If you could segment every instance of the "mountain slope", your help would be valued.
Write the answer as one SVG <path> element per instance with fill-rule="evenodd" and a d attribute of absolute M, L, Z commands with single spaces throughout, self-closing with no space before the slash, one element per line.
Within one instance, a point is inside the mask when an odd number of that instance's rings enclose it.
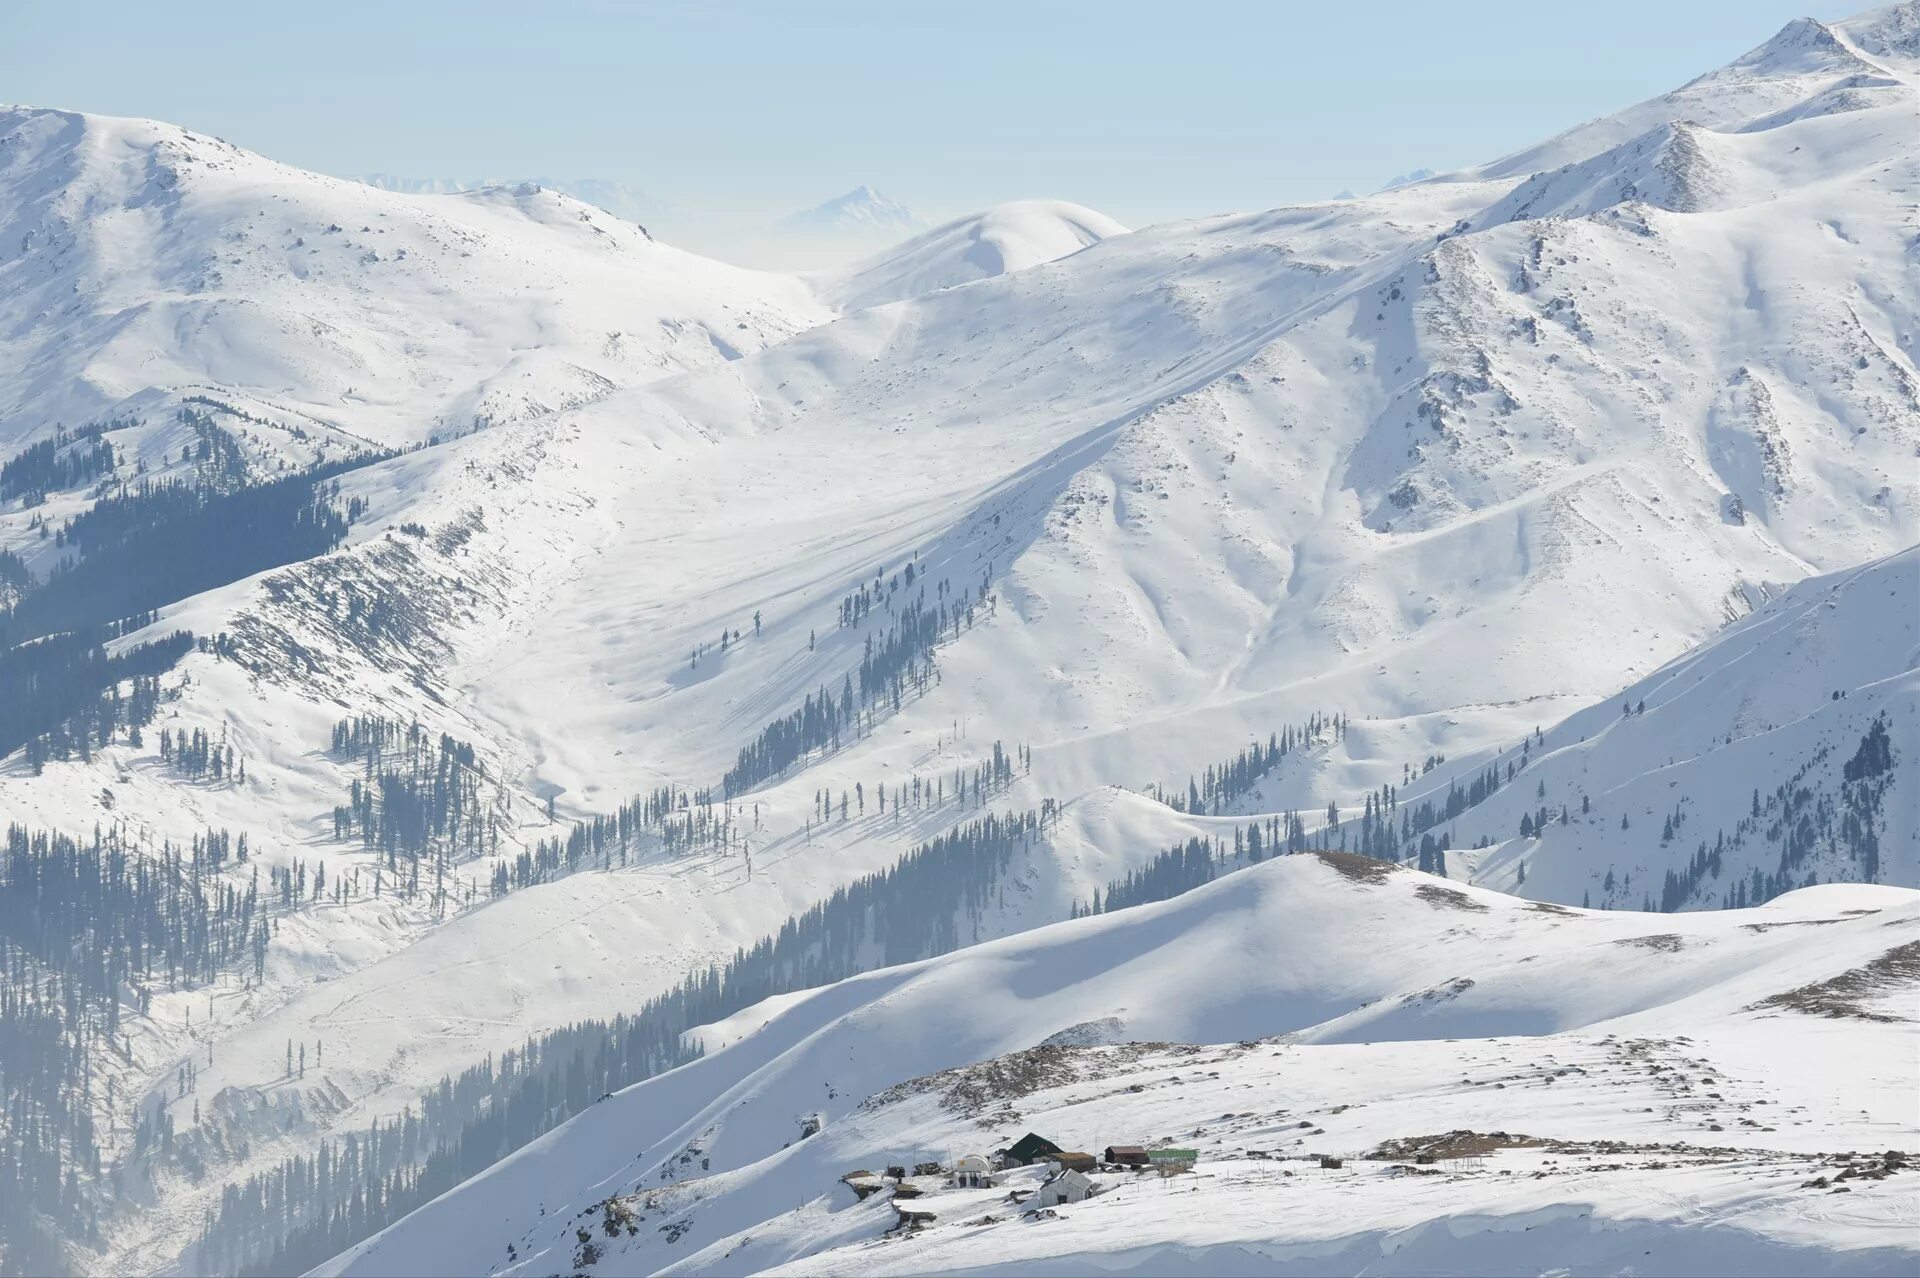
<path fill-rule="evenodd" d="M 1660 1272 L 1709 1272 L 1703 1256 L 1687 1259 L 1683 1220 L 1710 1218 L 1719 1256 L 1751 1252 L 1769 1273 L 1815 1258 L 1825 1272 L 1891 1272 L 1915 1253 L 1899 1222 L 1913 1186 L 1874 1187 L 1842 1221 L 1823 1216 L 1819 1195 L 1794 1192 L 1836 1137 L 1898 1147 L 1915 1136 L 1902 1081 L 1911 962 L 1829 1020 L 1779 1006 L 1780 995 L 1915 949 L 1920 901 L 1912 891 L 1830 888 L 1796 894 L 1762 910 L 1675 918 L 1551 910 L 1336 853 L 1274 861 L 1160 905 L 1077 922 L 776 1001 L 702 1031 L 706 1058 L 614 1096 L 320 1272 L 324 1273 L 498 1272 L 743 1273 L 811 1257 L 803 1272 L 962 1270 L 1047 1261 L 1050 1272 L 1102 1272 L 1150 1257 L 1157 1272 L 1214 1272 L 1231 1247 L 1255 1245 L 1271 1259 L 1342 1256 L 1381 1227 L 1412 1230 L 1468 1203 L 1498 1232 L 1567 1212 L 1594 1221 L 1548 1237 L 1578 1256 L 1639 1217 Z M 934 1228 L 878 1244 L 894 1214 L 835 1183 L 844 1172 L 1004 1145 L 1031 1126 L 1082 1150 L 1169 1136 L 1203 1149 L 1201 1197 L 1172 1212 L 1153 1210 L 1154 1186 L 1110 1177 L 1114 1199 L 1066 1212 L 1076 1226 L 1028 1240 L 1021 1208 L 994 1194 L 931 1193 L 902 1207 L 927 1211 Z M 1497 1131 L 1513 1146 L 1561 1142 L 1563 1170 L 1518 1148 L 1438 1186 L 1359 1170 L 1372 1200 L 1354 1220 L 1324 1214 L 1359 1186 L 1310 1174 L 1307 1151 L 1360 1151 L 1452 1130 Z M 1762 1064 L 1794 1039 L 1831 1066 L 1797 1075 Z M 1771 1183 L 1766 1209 L 1738 1208 L 1720 1172 Z M 1406 1237 L 1394 1273 L 1444 1255 L 1442 1234 Z M 1506 1194 L 1500 1174 L 1578 1175 L 1576 1185 Z M 1633 1188 L 1651 1175 L 1671 1201 L 1649 1213 Z M 624 1209 L 639 1229 L 598 1228 Z"/>
<path fill-rule="evenodd" d="M 589 797 L 608 780 L 565 756 L 644 745 L 696 777 L 728 766 L 738 739 L 854 665 L 838 621 L 841 597 L 876 566 L 910 561 L 958 585 L 990 572 L 998 610 L 945 658 L 941 688 L 900 723 L 916 740 L 962 718 L 1031 740 L 1046 791 L 1163 780 L 1318 708 L 1406 724 L 1336 783 L 1349 794 L 1398 774 L 1398 763 L 1495 744 L 1642 677 L 1781 584 L 1920 541 L 1910 457 L 1916 443 L 1911 300 L 1898 289 L 1915 180 L 1911 88 L 1889 106 L 1741 134 L 1735 203 L 1672 211 L 1634 199 L 1501 221 L 1517 183 L 1429 183 L 1360 202 L 1138 231 L 1055 262 L 841 321 L 725 371 L 581 409 L 576 435 L 546 445 L 555 493 L 588 483 L 603 507 L 644 485 L 652 496 L 583 561 L 592 589 L 550 601 L 573 634 L 613 615 L 627 634 L 667 628 L 651 654 L 630 647 L 600 666 L 612 698 L 589 705 L 532 684 L 503 718 L 527 724 L 534 700 L 562 716 L 536 729 L 555 784 Z M 721 441 L 715 454 L 645 455 L 625 477 L 607 461 L 617 423 L 691 423 Z M 705 528 L 698 563 L 646 562 L 642 603 L 622 574 L 674 530 L 721 509 L 714 473 L 763 499 Z M 764 638 L 692 672 L 689 650 L 761 609 Z M 802 780 L 802 796 L 906 763 L 875 743 L 858 762 Z M 554 642 L 546 635 L 499 657 L 533 681 Z M 682 730 L 719 721 L 736 737 Z M 600 660 L 585 646 L 564 667 Z"/>
<path fill-rule="evenodd" d="M 1455 854 L 1449 864 L 1478 883 L 1542 900 L 1679 909 L 1746 904 L 1809 881 L 1920 882 L 1920 798 L 1913 790 L 1920 747 L 1920 549 L 1855 569 L 1805 581 L 1667 667 L 1491 761 L 1495 768 L 1516 762 L 1521 770 L 1505 789 L 1454 823 L 1453 845 L 1465 849 L 1493 837 L 1495 847 Z M 1425 784 L 1407 787 L 1409 804 L 1429 791 Z M 1524 816 L 1534 833 L 1515 839 Z"/>

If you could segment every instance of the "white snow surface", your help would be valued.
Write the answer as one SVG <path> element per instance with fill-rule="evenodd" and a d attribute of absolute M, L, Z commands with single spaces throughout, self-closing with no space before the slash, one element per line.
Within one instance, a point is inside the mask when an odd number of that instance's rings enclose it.
<path fill-rule="evenodd" d="M 393 714 L 474 743 L 509 820 L 504 855 L 663 782 L 710 786 L 759 728 L 851 671 L 881 617 L 842 629 L 840 599 L 901 566 L 992 595 L 923 696 L 745 798 L 754 858 L 660 859 L 538 887 L 440 920 L 389 898 L 315 907 L 281 922 L 264 986 L 162 994 L 135 1029 L 119 1095 L 191 1119 L 168 1085 L 180 1060 L 217 1048 L 199 1089 L 238 1116 L 207 1179 L 168 1178 L 87 1263 L 113 1271 L 171 1269 L 225 1183 L 397 1109 L 443 1074 L 571 1020 L 627 1009 L 978 810 L 949 807 L 810 827 L 816 795 L 972 768 L 997 740 L 1031 747 L 1033 764 L 995 806 L 1065 805 L 983 937 L 1049 924 L 1171 843 L 1289 810 L 1355 816 L 1365 794 L 1395 784 L 1403 808 L 1527 755 L 1516 783 L 1451 824 L 1448 875 L 1546 901 L 1630 907 L 1789 779 L 1838 802 L 1843 764 L 1881 713 L 1898 755 L 1880 836 L 1880 880 L 1916 887 L 1913 552 L 1920 539 L 1919 6 L 1906 2 L 1841 24 L 1799 23 L 1723 70 L 1502 161 L 1363 198 L 1120 233 L 1074 205 L 1024 204 L 953 224 L 830 281 L 743 271 L 653 243 L 637 228 L 547 190 L 410 196 L 304 173 L 168 125 L 19 108 L 0 116 L 0 373 L 0 441 L 10 453 L 64 425 L 112 421 L 124 477 L 167 474 L 192 404 L 239 435 L 256 474 L 361 449 L 420 447 L 341 479 L 368 510 L 339 551 L 170 606 L 157 626 L 236 635 L 255 664 L 188 655 L 162 724 L 226 734 L 247 761 L 246 782 L 183 783 L 146 747 L 107 746 L 88 763 L 0 764 L 0 814 L 78 833 L 106 820 L 180 843 L 212 825 L 247 830 L 266 864 L 324 860 L 333 879 L 376 862 L 330 825 L 355 771 L 326 756 L 328 727 L 346 713 Z M 1349 716 L 1344 738 L 1294 755 L 1221 815 L 1179 814 L 1149 797 L 1316 711 Z M 330 602 L 341 583 L 418 607 L 423 626 L 403 644 L 341 625 Z M 83 507 L 81 491 L 0 510 L 0 542 L 44 572 L 55 553 L 30 525 Z M 1705 907 L 1781 852 L 1761 828 L 1684 905 Z M 326 1061 L 299 1086 L 279 1078 L 285 1040 L 326 1040 Z M 1806 864 L 1824 882 L 1862 873 L 1830 840 Z M 956 1045 L 921 1072 L 1038 1041 Z M 1522 812 L 1553 808 L 1545 836 L 1518 839 Z M 129 1139 L 129 1114 L 101 1115 L 108 1148 Z M 689 662 L 726 627 L 745 637 Z M 460 869 L 484 893 L 490 857 Z"/>
<path fill-rule="evenodd" d="M 545 1273 L 581 1269 L 579 1237 L 600 1248 L 593 1274 L 807 1272 L 1277 1273 L 1523 1271 L 1530 1266 L 1663 1273 L 1902 1273 L 1920 1261 L 1914 1173 L 1858 1183 L 1841 1208 L 1814 1180 L 1826 1150 L 1910 1148 L 1916 1133 L 1911 1074 L 1920 892 L 1848 885 L 1801 890 L 1759 909 L 1668 916 L 1549 908 L 1341 854 L 1305 854 L 1263 864 L 1161 904 L 1064 924 L 777 1001 L 703 1031 L 708 1056 L 613 1096 L 319 1271 L 324 1274 Z M 886 1195 L 857 1204 L 839 1176 L 1004 1147 L 1030 1128 L 1073 1150 L 1134 1143 L 1199 1149 L 1194 1178 L 1103 1176 L 1107 1194 L 1039 1220 L 1005 1199 L 1022 1174 L 992 1192 L 947 1190 L 932 1176 L 907 1208 L 934 1214 L 932 1227 L 900 1236 Z M 1423 1176 L 1378 1145 L 1457 1132 L 1498 1133 L 1512 1147 Z M 635 1230 L 603 1229 L 609 1198 L 633 1209 Z M 1847 988 L 1821 1015 L 1806 996 Z M 1318 1168 L 1322 1152 L 1350 1160 L 1336 1175 Z"/>

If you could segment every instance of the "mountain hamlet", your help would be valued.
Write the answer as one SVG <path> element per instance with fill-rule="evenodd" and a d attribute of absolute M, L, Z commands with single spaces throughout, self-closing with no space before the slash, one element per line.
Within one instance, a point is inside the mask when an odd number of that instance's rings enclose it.
<path fill-rule="evenodd" d="M 1808 20 L 1689 84 L 1486 164 L 1325 203 L 1131 229 L 1078 204 L 1024 200 L 935 228 L 865 188 L 804 218 L 904 240 L 848 266 L 796 275 L 746 270 L 675 249 L 605 209 L 539 182 L 425 192 L 312 175 L 173 125 L 18 106 L 0 117 L 0 816 L 0 1272 L 30 1274 L 1442 1273 L 1911 1274 L 1920 1264 L 1920 367 L 1920 2 Z"/>

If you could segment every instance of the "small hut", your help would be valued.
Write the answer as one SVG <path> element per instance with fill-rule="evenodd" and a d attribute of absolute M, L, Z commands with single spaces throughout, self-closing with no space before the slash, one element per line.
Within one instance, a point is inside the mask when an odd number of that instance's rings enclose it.
<path fill-rule="evenodd" d="M 1147 1166 L 1149 1162 L 1148 1154 L 1144 1147 L 1136 1146 L 1110 1146 L 1105 1149 L 1102 1161 L 1111 1166 L 1124 1166 L 1138 1168 Z"/>
<path fill-rule="evenodd" d="M 1198 1159 L 1198 1151 L 1191 1149 L 1156 1149 L 1147 1151 L 1147 1157 L 1150 1164 L 1160 1175 L 1167 1176 L 1190 1171 Z"/>
<path fill-rule="evenodd" d="M 1063 1151 L 1054 1154 L 1051 1161 L 1063 1169 L 1071 1170 L 1083 1173 L 1090 1172 L 1096 1169 L 1097 1161 L 1092 1154 L 1080 1151 Z"/>
<path fill-rule="evenodd" d="M 1048 1176 L 1040 1185 L 1035 1207 L 1043 1209 L 1066 1203 L 1078 1203 L 1094 1195 L 1095 1191 L 1092 1181 L 1080 1171 L 1069 1168 L 1063 1168 Z"/>

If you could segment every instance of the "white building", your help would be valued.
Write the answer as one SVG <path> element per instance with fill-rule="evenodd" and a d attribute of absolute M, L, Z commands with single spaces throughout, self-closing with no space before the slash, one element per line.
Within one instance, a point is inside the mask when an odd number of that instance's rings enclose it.
<path fill-rule="evenodd" d="M 1095 1191 L 1092 1181 L 1081 1172 L 1070 1169 L 1062 1169 L 1052 1173 L 1041 1183 L 1036 1204 L 1040 1209 L 1066 1203 L 1078 1203 L 1094 1195 Z"/>
<path fill-rule="evenodd" d="M 962 1188 L 992 1188 L 991 1168 L 986 1158 L 977 1154 L 967 1154 L 953 1161 L 949 1185 Z"/>

